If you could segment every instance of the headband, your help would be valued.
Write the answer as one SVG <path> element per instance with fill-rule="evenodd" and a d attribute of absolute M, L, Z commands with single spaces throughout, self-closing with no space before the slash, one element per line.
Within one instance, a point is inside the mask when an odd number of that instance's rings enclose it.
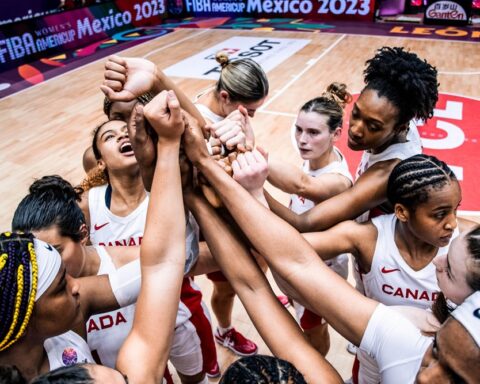
<path fill-rule="evenodd" d="M 57 250 L 49 244 L 37 239 L 34 239 L 34 244 L 38 268 L 38 277 L 37 290 L 35 298 L 36 302 L 51 285 L 58 273 L 61 267 L 62 261 L 61 257 Z"/>
<path fill-rule="evenodd" d="M 451 314 L 455 319 L 461 323 L 463 327 L 467 330 L 474 340 L 480 348 L 480 291 L 477 291 L 471 295 L 460 305 L 454 310 Z"/>

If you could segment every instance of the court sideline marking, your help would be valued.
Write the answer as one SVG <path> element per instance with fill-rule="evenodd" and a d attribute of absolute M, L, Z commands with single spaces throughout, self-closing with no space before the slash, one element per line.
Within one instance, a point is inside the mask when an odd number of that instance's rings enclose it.
<path fill-rule="evenodd" d="M 325 56 L 343 40 L 347 35 L 343 34 L 333 43 L 327 48 L 317 57 L 307 62 L 305 68 L 291 79 L 288 83 L 283 86 L 280 90 L 276 91 L 276 94 L 265 103 L 259 110 L 259 112 L 263 112 L 271 103 L 279 97 L 293 84 L 319 61 Z"/>

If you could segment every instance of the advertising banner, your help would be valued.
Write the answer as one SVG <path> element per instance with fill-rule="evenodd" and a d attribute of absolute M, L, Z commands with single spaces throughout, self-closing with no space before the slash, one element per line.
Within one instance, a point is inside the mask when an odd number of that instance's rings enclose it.
<path fill-rule="evenodd" d="M 288 58 L 307 45 L 311 41 L 306 39 L 298 39 L 254 37 L 233 37 L 173 65 L 163 71 L 169 76 L 176 76 L 203 79 L 208 79 L 217 80 L 221 71 L 221 67 L 215 59 L 216 53 L 220 51 L 226 52 L 231 60 L 245 58 L 251 58 L 261 65 L 265 72 L 270 71 Z"/>
<path fill-rule="evenodd" d="M 373 20 L 375 0 L 184 0 L 185 11 L 188 15 L 199 16 L 263 17 L 274 18 L 291 17 L 309 19 L 319 19 L 326 20 L 330 19 L 341 20 Z"/>
<path fill-rule="evenodd" d="M 0 29 L 0 72 L 15 66 L 20 62 L 24 63 L 43 56 L 78 48 L 115 35 L 120 32 L 126 32 L 140 26 L 159 25 L 166 13 L 165 0 L 118 0 L 112 2 L 65 12 L 53 14 L 47 16 L 26 21 L 3 25 Z"/>
<path fill-rule="evenodd" d="M 471 16 L 472 8 L 472 0 L 428 0 L 424 16 L 424 23 L 429 24 L 456 25 L 467 25 Z"/>

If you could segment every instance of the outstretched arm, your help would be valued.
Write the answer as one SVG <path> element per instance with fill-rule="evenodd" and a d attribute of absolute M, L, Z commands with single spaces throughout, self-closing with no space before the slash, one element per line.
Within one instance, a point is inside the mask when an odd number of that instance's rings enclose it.
<path fill-rule="evenodd" d="M 247 311 L 256 328 L 274 355 L 291 362 L 304 376 L 307 382 L 332 383 L 342 383 L 341 378 L 332 366 L 307 342 L 295 321 L 275 296 L 265 276 L 252 258 L 247 249 L 237 238 L 230 227 L 222 220 L 211 206 L 201 197 L 189 194 L 186 199 L 200 226 L 212 253 L 223 272 L 231 283 Z M 272 323 L 271 319 L 276 319 Z"/>
<path fill-rule="evenodd" d="M 159 93 L 145 108 L 145 115 L 159 136 L 155 172 L 147 215 L 145 232 L 141 246 L 140 255 L 142 274 L 142 283 L 132 330 L 121 349 L 117 362 L 118 369 L 125 374 L 135 383 L 156 383 L 160 381 L 166 365 L 172 337 L 178 305 L 185 261 L 185 220 L 181 184 L 179 161 L 180 138 L 185 126 L 178 101 L 173 91 Z"/>
<path fill-rule="evenodd" d="M 264 207 L 234 180 L 220 170 L 218 166 L 209 157 L 204 147 L 202 133 L 190 126 L 186 131 L 184 140 L 187 154 L 193 163 L 209 181 L 221 198 L 224 204 L 253 246 L 266 260 L 270 267 L 290 285 L 295 289 L 309 307 L 325 315 L 326 320 L 340 333 L 358 346 L 377 303 L 363 296 L 326 266 L 311 247 L 295 229 Z M 345 301 L 351 303 L 347 309 L 344 305 Z"/>
<path fill-rule="evenodd" d="M 267 200 L 272 211 L 285 220 L 301 232 L 309 232 L 323 230 L 328 228 L 342 221 L 353 219 L 365 212 L 373 208 L 386 201 L 386 193 L 388 178 L 393 168 L 400 160 L 395 159 L 378 163 L 369 168 L 354 184 L 351 188 L 320 203 L 311 209 L 300 215 L 295 214 L 273 199 L 270 195 L 266 194 Z"/>
<path fill-rule="evenodd" d="M 313 201 L 319 203 L 344 191 L 352 186 L 352 182 L 346 177 L 337 173 L 329 173 L 320 175 L 316 177 L 312 177 L 304 172 L 298 167 L 288 163 L 273 159 L 269 159 L 269 173 L 268 180 L 272 185 L 289 194 L 296 194 Z"/>

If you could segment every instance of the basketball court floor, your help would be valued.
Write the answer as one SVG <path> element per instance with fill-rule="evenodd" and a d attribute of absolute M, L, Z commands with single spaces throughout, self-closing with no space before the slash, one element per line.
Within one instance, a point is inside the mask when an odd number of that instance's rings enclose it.
<path fill-rule="evenodd" d="M 300 166 L 301 161 L 292 144 L 291 128 L 299 107 L 306 101 L 320 94 L 331 81 L 345 82 L 353 94 L 358 94 L 363 85 L 362 73 L 365 61 L 373 56 L 376 49 L 386 45 L 406 47 L 438 68 L 441 95 L 434 118 L 427 126 L 419 126 L 426 152 L 440 157 L 453 167 L 462 184 L 463 192 L 462 214 L 480 222 L 480 205 L 476 196 L 480 182 L 477 163 L 480 133 L 480 47 L 476 42 L 329 33 L 314 33 L 295 31 L 280 31 L 183 28 L 120 52 L 124 56 L 144 57 L 154 62 L 168 73 L 175 73 L 175 66 L 194 55 L 206 55 L 211 47 L 236 48 L 229 45 L 234 37 L 240 39 L 248 48 L 274 46 L 276 41 L 286 42 L 285 48 L 278 51 L 278 61 L 273 54 L 267 73 L 271 89 L 268 99 L 253 120 L 257 143 L 269 151 L 271 156 Z M 104 59 L 100 59 L 0 99 L 1 123 L 0 135 L 1 185 L 0 225 L 3 230 L 10 228 L 12 213 L 34 179 L 45 175 L 59 174 L 73 183 L 79 183 L 84 175 L 81 160 L 85 148 L 90 145 L 92 129 L 105 119 L 102 109 L 103 95 L 99 89 L 103 76 Z M 353 358 L 345 351 L 346 341 L 336 334 L 333 338 L 328 358 L 346 380 L 349 376 Z M 270 354 L 237 299 L 234 309 L 234 326 L 259 344 L 260 353 Z M 177 74 L 173 78 L 191 98 L 213 84 L 214 80 L 200 79 Z M 235 359 L 234 355 L 218 346 L 220 366 L 225 368 Z M 344 141 L 340 145 L 354 170 L 359 157 L 347 149 Z M 211 284 L 201 276 L 197 280 L 203 289 L 205 298 L 209 301 Z M 273 194 L 284 203 L 288 203 L 288 196 L 275 190 Z"/>

